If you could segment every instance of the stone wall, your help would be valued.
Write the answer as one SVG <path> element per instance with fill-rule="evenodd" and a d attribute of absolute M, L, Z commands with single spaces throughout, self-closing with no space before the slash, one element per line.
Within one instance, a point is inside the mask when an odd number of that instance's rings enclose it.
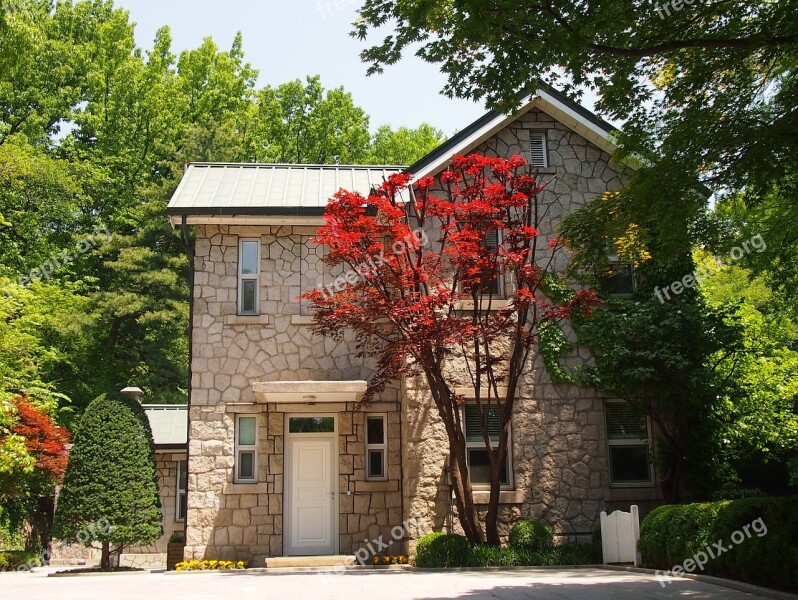
<path fill-rule="evenodd" d="M 512 422 L 512 461 L 514 486 L 501 494 L 500 532 L 505 539 L 513 522 L 519 518 L 543 519 L 551 524 L 560 539 L 589 540 L 591 529 L 601 510 L 616 500 L 628 509 L 628 503 L 656 499 L 659 495 L 653 487 L 624 490 L 610 489 L 603 400 L 597 392 L 572 385 L 552 383 L 540 357 L 533 356 L 519 392 Z M 618 190 L 629 173 L 612 161 L 609 155 L 539 110 L 532 109 L 474 150 L 487 155 L 507 157 L 516 153 L 529 158 L 530 131 L 546 133 L 549 167 L 540 171 L 543 180 L 554 179 L 540 198 L 548 216 L 539 229 L 543 241 L 556 236 L 563 217 L 579 209 L 587 201 L 605 192 Z M 446 479 L 447 437 L 422 378 L 407 380 L 407 392 L 403 408 L 405 461 L 403 489 L 406 518 L 419 517 L 418 526 L 410 529 L 408 548 L 411 553 L 419 536 L 434 530 L 446 530 L 449 513 L 454 511 L 450 488 Z M 465 387 L 469 379 L 463 367 L 454 361 L 448 366 Z M 582 348 L 568 358 L 572 364 L 590 361 L 589 353 Z M 475 499 L 486 510 L 487 492 L 475 492 Z M 562 270 L 568 262 L 564 253 L 556 261 L 556 268 Z M 549 258 L 545 249 L 540 257 L 541 263 Z M 456 516 L 453 520 L 455 531 L 459 530 Z"/>
<path fill-rule="evenodd" d="M 312 335 L 309 318 L 297 296 L 327 277 L 317 248 L 308 249 L 315 227 L 198 226 L 195 266 L 192 403 L 190 408 L 188 520 L 186 558 L 245 560 L 259 567 L 265 557 L 283 555 L 283 500 L 284 412 L 339 413 L 340 552 L 349 553 L 380 535 L 386 535 L 401 522 L 399 389 L 387 389 L 367 411 L 388 413 L 389 457 L 388 482 L 365 482 L 363 410 L 352 403 L 309 407 L 302 405 L 283 406 L 267 403 L 253 392 L 252 383 L 265 381 L 344 380 L 368 379 L 373 370 L 358 357 L 350 336 L 340 343 Z M 236 316 L 238 242 L 243 237 L 261 240 L 260 316 Z M 256 484 L 233 484 L 235 417 L 239 413 L 258 417 L 258 476 Z"/>

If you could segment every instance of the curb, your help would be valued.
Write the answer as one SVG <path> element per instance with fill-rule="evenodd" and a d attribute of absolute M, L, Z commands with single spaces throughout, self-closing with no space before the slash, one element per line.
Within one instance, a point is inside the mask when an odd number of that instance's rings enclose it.
<path fill-rule="evenodd" d="M 277 575 L 300 574 L 324 574 L 331 575 L 344 574 L 350 572 L 391 572 L 417 570 L 410 565 L 348 565 L 336 567 L 327 566 L 307 567 L 289 567 L 253 568 L 229 570 L 205 570 L 167 571 L 162 574 L 167 575 L 208 574 L 221 573 L 229 575 L 268 574 Z"/>
<path fill-rule="evenodd" d="M 618 565 L 603 565 L 595 568 L 601 568 L 609 570 L 622 571 L 656 575 L 665 575 L 677 581 L 681 579 L 689 579 L 722 587 L 778 600 L 798 600 L 798 595 L 794 594 L 743 582 L 717 577 L 707 575 L 686 573 L 675 575 L 670 571 L 659 571 L 651 569 Z"/>
<path fill-rule="evenodd" d="M 91 572 L 89 573 L 85 572 L 79 573 L 66 571 L 47 574 L 46 577 L 87 577 L 110 576 L 124 576 L 148 574 L 152 572 L 148 570 L 141 570 L 137 571 L 107 572 Z"/>

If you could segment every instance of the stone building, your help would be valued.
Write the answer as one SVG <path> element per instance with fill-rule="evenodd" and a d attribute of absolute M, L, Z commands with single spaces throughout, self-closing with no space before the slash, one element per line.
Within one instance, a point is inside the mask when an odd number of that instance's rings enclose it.
<path fill-rule="evenodd" d="M 390 553 L 411 550 L 419 534 L 456 526 L 446 472 L 446 436 L 422 381 L 406 377 L 364 408 L 358 402 L 373 369 L 356 355 L 351 337 L 337 342 L 310 333 L 311 311 L 297 296 L 332 279 L 312 239 L 320 225 L 326 200 L 340 188 L 366 193 L 388 175 L 406 170 L 397 166 L 340 166 L 202 163 L 189 166 L 168 207 L 173 225 L 195 230 L 191 379 L 188 433 L 186 559 L 242 559 L 259 566 L 268 557 L 386 553 L 373 540 L 391 541 Z M 651 462 L 650 426 L 621 403 L 576 386 L 552 383 L 539 356 L 534 358 L 521 391 L 511 430 L 512 445 L 501 497 L 501 526 L 504 533 L 519 516 L 546 519 L 561 538 L 587 539 L 600 511 L 637 503 L 645 508 L 661 500 Z M 490 112 L 408 169 L 417 178 L 442 172 L 453 155 L 475 151 L 498 156 L 523 155 L 553 181 L 543 200 L 550 205 L 543 236 L 554 236 L 561 218 L 607 190 L 619 190 L 630 172 L 611 161 L 612 127 L 551 89 L 539 89 L 513 116 Z M 484 481 L 484 442 L 468 441 L 472 480 L 478 489 Z M 631 276 L 614 282 L 620 292 L 634 284 Z M 584 361 L 590 357 L 580 351 L 567 360 Z M 476 491 L 478 504 L 487 502 L 487 491 Z M 472 410 L 465 404 L 466 429 Z"/>

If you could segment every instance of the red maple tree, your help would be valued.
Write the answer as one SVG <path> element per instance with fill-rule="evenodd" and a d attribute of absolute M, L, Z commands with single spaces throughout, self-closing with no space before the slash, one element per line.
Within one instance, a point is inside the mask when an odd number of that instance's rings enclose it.
<path fill-rule="evenodd" d="M 64 428 L 56 425 L 50 416 L 39 410 L 34 406 L 23 396 L 15 398 L 15 405 L 17 413 L 17 422 L 11 429 L 13 433 L 20 435 L 24 438 L 27 450 L 35 459 L 34 469 L 47 481 L 54 483 L 60 482 L 63 477 L 68 460 L 67 446 L 71 438 L 69 432 Z"/>
<path fill-rule="evenodd" d="M 546 215 L 539 199 L 545 185 L 520 155 L 505 159 L 474 155 L 453 157 L 451 167 L 438 176 L 413 181 L 410 174 L 393 175 L 368 196 L 341 190 L 329 202 L 315 242 L 329 247 L 323 262 L 343 272 L 331 285 L 302 294 L 315 310 L 313 332 L 340 340 L 345 331 L 354 331 L 360 357 L 376 359 L 376 369 L 363 400 L 368 402 L 390 382 L 403 374 L 423 374 L 448 436 L 450 471 L 458 517 L 467 538 L 473 543 L 499 544 L 497 523 L 502 469 L 508 450 L 508 433 L 520 380 L 543 324 L 561 322 L 576 314 L 588 314 L 599 301 L 592 290 L 575 290 L 563 301 L 552 301 L 546 294 L 547 284 L 558 277 L 554 258 L 564 245 L 561 239 L 540 240 L 540 225 Z M 472 389 L 490 465 L 490 496 L 484 532 L 474 502 L 468 471 L 461 407 L 466 398 L 454 390 L 464 386 Z M 499 414 L 498 442 L 488 432 L 488 414 Z"/>

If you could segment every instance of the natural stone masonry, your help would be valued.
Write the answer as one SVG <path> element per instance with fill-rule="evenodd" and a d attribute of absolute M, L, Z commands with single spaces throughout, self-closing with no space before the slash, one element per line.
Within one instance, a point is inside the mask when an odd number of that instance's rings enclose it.
<path fill-rule="evenodd" d="M 338 414 L 339 484 L 339 552 L 351 553 L 380 536 L 390 541 L 392 529 L 410 519 L 409 550 L 419 535 L 445 526 L 452 503 L 445 471 L 448 442 L 422 379 L 409 379 L 384 392 L 369 410 L 388 414 L 388 481 L 369 482 L 364 479 L 364 411 L 353 403 L 287 408 L 256 397 L 252 384 L 261 381 L 334 380 L 369 380 L 373 368 L 358 358 L 351 334 L 339 343 L 312 335 L 308 326 L 310 307 L 297 298 L 301 293 L 331 280 L 327 267 L 320 262 L 325 250 L 311 243 L 317 227 L 197 225 L 196 234 L 192 372 L 192 405 L 190 409 L 188 518 L 186 558 L 246 560 L 258 566 L 265 557 L 284 553 L 283 527 L 285 410 Z M 521 389 L 512 426 L 514 489 L 502 495 L 501 527 L 504 535 L 518 516 L 541 518 L 553 523 L 559 536 L 586 537 L 601 509 L 618 500 L 633 500 L 657 494 L 652 490 L 617 490 L 609 485 L 603 400 L 595 391 L 551 382 L 539 357 L 534 357 Z M 536 108 L 523 115 L 475 150 L 492 156 L 528 155 L 530 132 L 545 132 L 550 166 L 541 173 L 552 180 L 542 197 L 548 215 L 540 233 L 544 240 L 554 236 L 563 218 L 607 190 L 619 190 L 627 174 L 610 160 L 610 156 Z M 238 247 L 241 237 L 261 240 L 260 316 L 236 316 Z M 258 421 L 258 476 L 256 484 L 233 484 L 235 415 L 255 415 Z M 568 359 L 577 363 L 591 359 L 582 349 Z M 460 367 L 454 360 L 449 367 L 456 373 Z M 562 270 L 566 256 L 555 265 Z"/>
<path fill-rule="evenodd" d="M 336 380 L 368 379 L 372 370 L 358 358 L 350 337 L 341 344 L 313 335 L 307 325 L 307 312 L 297 296 L 318 284 L 326 269 L 320 262 L 323 250 L 309 243 L 316 227 L 261 227 L 197 226 L 196 254 L 193 370 L 189 444 L 189 509 L 186 558 L 246 560 L 259 565 L 265 557 L 283 555 L 284 431 L 285 410 L 257 399 L 251 385 L 257 381 Z M 388 455 L 388 481 L 365 482 L 364 410 L 352 403 L 314 407 L 317 413 L 339 412 L 339 546 L 342 553 L 351 553 L 380 535 L 388 536 L 392 527 L 401 523 L 401 481 L 398 389 L 389 389 L 366 411 L 387 413 Z M 238 243 L 241 237 L 261 239 L 260 317 L 236 316 Z M 240 413 L 258 416 L 258 476 L 256 484 L 233 484 L 235 415 Z"/>
<path fill-rule="evenodd" d="M 572 385 L 552 383 L 540 356 L 533 356 L 519 393 L 512 423 L 512 466 L 514 477 L 514 488 L 503 494 L 500 516 L 500 532 L 506 541 L 512 523 L 521 517 L 541 519 L 553 525 L 557 537 L 587 541 L 600 511 L 617 499 L 647 498 L 658 495 L 654 489 L 633 490 L 630 495 L 611 489 L 609 479 L 603 399 L 597 392 Z M 539 230 L 544 241 L 556 236 L 563 217 L 579 209 L 589 200 L 607 191 L 618 191 L 629 172 L 611 161 L 610 156 L 541 111 L 534 108 L 474 150 L 489 156 L 507 157 L 516 154 L 529 158 L 530 132 L 546 134 L 549 167 L 541 170 L 541 180 L 553 180 L 542 194 L 541 204 L 548 213 Z M 409 530 L 408 551 L 413 552 L 416 538 L 430 531 L 446 529 L 448 511 L 455 511 L 450 487 L 446 481 L 447 438 L 423 378 L 409 378 L 403 409 L 403 429 L 404 467 L 403 492 L 406 517 L 421 517 L 420 525 Z M 465 386 L 468 377 L 460 362 L 453 361 L 449 367 Z M 572 365 L 591 360 L 588 351 L 582 349 L 567 359 Z M 554 267 L 561 271 L 567 265 L 567 256 L 561 254 Z M 487 492 L 477 493 L 477 502 L 486 510 Z M 550 257 L 544 243 L 541 264 Z M 433 193 L 444 194 L 439 187 Z"/>

